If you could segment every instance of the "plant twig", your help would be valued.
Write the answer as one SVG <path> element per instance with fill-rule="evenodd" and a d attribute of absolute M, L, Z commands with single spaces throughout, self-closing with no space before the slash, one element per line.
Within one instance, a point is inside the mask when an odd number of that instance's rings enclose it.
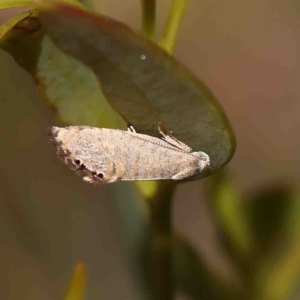
<path fill-rule="evenodd" d="M 156 0 L 141 0 L 142 8 L 142 31 L 143 35 L 152 40 L 155 40 L 155 18 L 156 4 Z"/>
<path fill-rule="evenodd" d="M 166 50 L 169 54 L 173 54 L 175 44 L 178 33 L 180 23 L 184 13 L 187 4 L 187 0 L 173 0 L 171 9 L 170 10 L 167 22 L 165 26 L 163 34 L 161 39 L 159 43 L 162 48 Z"/>
<path fill-rule="evenodd" d="M 173 260 L 172 243 L 173 238 L 172 233 L 171 207 L 172 203 L 173 193 L 176 185 L 172 182 L 163 182 L 158 185 L 157 193 L 152 197 L 149 200 L 151 215 L 152 239 L 152 269 L 155 299 L 165 300 L 169 300 L 173 299 L 173 268 L 172 264 Z"/>

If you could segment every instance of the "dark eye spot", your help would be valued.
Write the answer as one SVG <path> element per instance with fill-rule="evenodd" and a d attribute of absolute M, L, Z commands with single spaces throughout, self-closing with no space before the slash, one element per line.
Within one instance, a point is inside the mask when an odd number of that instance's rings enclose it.
<path fill-rule="evenodd" d="M 77 159 L 73 162 L 77 165 L 80 165 L 81 163 L 81 161 Z"/>
<path fill-rule="evenodd" d="M 98 178 L 102 180 L 104 179 L 104 174 L 103 173 L 99 173 L 97 174 L 96 172 L 92 172 L 92 174 L 93 176 Z"/>

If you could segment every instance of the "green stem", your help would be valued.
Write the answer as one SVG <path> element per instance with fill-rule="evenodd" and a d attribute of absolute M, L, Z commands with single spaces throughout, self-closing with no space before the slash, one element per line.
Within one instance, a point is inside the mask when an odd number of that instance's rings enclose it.
<path fill-rule="evenodd" d="M 152 269 L 155 299 L 165 300 L 169 300 L 173 299 L 173 268 L 172 264 L 173 260 L 172 245 L 173 236 L 172 235 L 172 230 L 171 209 L 173 193 L 176 185 L 172 182 L 164 182 L 159 184 L 156 194 L 152 197 L 149 200 L 151 215 L 152 239 Z"/>
<path fill-rule="evenodd" d="M 142 0 L 142 31 L 143 35 L 152 40 L 155 40 L 155 16 L 156 4 L 156 0 Z"/>
<path fill-rule="evenodd" d="M 187 4 L 187 0 L 173 0 L 172 5 L 164 31 L 161 39 L 159 43 L 162 48 L 166 50 L 169 54 L 173 54 L 176 40 L 178 34 L 179 26 L 185 10 Z"/>

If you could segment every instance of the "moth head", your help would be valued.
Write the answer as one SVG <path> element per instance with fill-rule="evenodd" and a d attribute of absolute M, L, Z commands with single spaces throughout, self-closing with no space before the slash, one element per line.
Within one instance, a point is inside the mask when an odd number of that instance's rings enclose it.
<path fill-rule="evenodd" d="M 200 151 L 195 153 L 198 156 L 199 160 L 199 165 L 200 171 L 201 171 L 206 168 L 206 167 L 210 165 L 210 159 L 208 155 L 205 153 Z"/>

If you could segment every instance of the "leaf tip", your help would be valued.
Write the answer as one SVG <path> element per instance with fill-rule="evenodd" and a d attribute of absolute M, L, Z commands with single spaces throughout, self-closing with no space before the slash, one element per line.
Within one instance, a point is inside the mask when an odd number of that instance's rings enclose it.
<path fill-rule="evenodd" d="M 65 300 L 82 300 L 85 287 L 86 278 L 85 269 L 85 264 L 81 262 L 76 265 L 72 275 L 71 281 L 66 295 L 64 299 Z"/>

